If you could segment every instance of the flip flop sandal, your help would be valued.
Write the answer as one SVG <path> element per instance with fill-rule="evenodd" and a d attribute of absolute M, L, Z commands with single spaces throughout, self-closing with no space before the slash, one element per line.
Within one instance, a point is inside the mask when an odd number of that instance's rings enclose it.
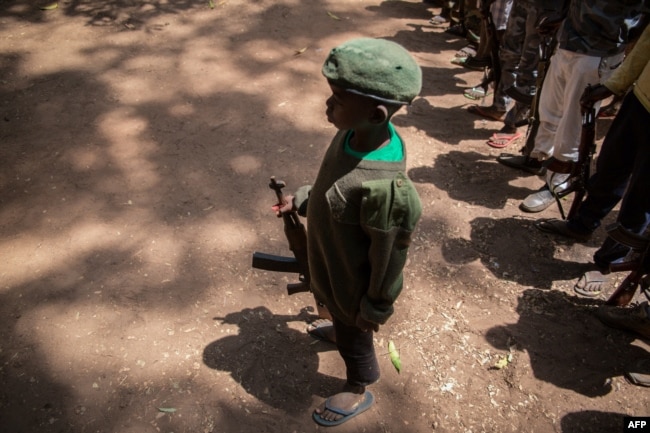
<path fill-rule="evenodd" d="M 579 278 L 574 287 L 575 292 L 585 297 L 592 298 L 598 297 L 603 291 L 609 280 L 608 276 L 603 274 L 599 271 L 588 271 Z"/>
<path fill-rule="evenodd" d="M 340 425 L 346 422 L 352 418 L 368 410 L 374 404 L 374 396 L 370 391 L 366 391 L 364 395 L 364 399 L 354 410 L 346 410 L 333 406 L 328 398 L 325 403 L 325 408 L 331 412 L 342 415 L 342 418 L 334 421 L 323 419 L 319 413 L 313 412 L 312 417 L 317 424 L 328 427 Z"/>
<path fill-rule="evenodd" d="M 466 58 L 470 56 L 475 56 L 477 53 L 475 49 L 472 46 L 468 45 L 456 52 L 455 57 L 464 57 Z"/>
<path fill-rule="evenodd" d="M 438 15 L 433 17 L 429 20 L 429 23 L 435 27 L 439 27 L 446 26 L 449 22 L 449 20 L 441 16 Z"/>
<path fill-rule="evenodd" d="M 511 134 L 504 133 L 498 134 L 494 134 L 487 142 L 488 145 L 494 148 L 504 148 L 508 146 L 518 139 L 523 135 L 518 132 Z"/>
<path fill-rule="evenodd" d="M 641 386 L 650 387 L 650 359 L 642 359 L 636 363 L 633 367 L 634 371 L 629 371 L 625 373 L 627 380 L 632 384 Z"/>
<path fill-rule="evenodd" d="M 490 95 L 492 93 L 488 92 L 486 93 L 484 89 L 481 87 L 472 87 L 474 88 L 466 89 L 464 90 L 463 94 L 466 98 L 474 100 L 479 100 L 484 98 Z"/>
<path fill-rule="evenodd" d="M 467 57 L 454 57 L 451 61 L 452 64 L 454 64 L 462 66 L 465 62 L 467 59 Z"/>
<path fill-rule="evenodd" d="M 326 342 L 335 343 L 335 341 L 330 336 L 330 330 L 333 326 L 333 324 L 330 320 L 326 319 L 318 319 L 308 325 L 307 329 L 307 333 L 314 338 L 318 340 Z"/>

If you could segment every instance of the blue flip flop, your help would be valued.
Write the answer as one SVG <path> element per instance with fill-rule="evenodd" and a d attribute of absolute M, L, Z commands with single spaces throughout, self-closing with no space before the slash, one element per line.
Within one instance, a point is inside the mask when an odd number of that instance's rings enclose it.
<path fill-rule="evenodd" d="M 340 425 L 348 421 L 352 418 L 368 410 L 374 404 L 374 396 L 370 391 L 366 391 L 364 395 L 364 399 L 354 410 L 350 411 L 344 410 L 330 405 L 330 398 L 327 399 L 325 403 L 325 408 L 330 411 L 343 416 L 343 417 L 335 421 L 324 420 L 318 413 L 314 412 L 312 417 L 317 424 L 328 427 Z"/>
<path fill-rule="evenodd" d="M 333 323 L 329 320 L 325 319 L 317 319 L 316 321 L 308 326 L 307 331 L 309 335 L 318 340 L 335 344 L 335 341 L 329 338 L 329 330 L 333 327 Z M 317 322 L 320 323 L 313 324 Z"/>

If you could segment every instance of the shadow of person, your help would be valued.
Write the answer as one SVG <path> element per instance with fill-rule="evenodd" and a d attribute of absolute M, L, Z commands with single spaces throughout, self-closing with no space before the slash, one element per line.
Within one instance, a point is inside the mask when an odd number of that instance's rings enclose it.
<path fill-rule="evenodd" d="M 452 199 L 472 205 L 477 205 L 492 209 L 503 209 L 509 199 L 522 200 L 532 191 L 528 188 L 513 185 L 510 183 L 523 175 L 516 170 L 504 169 L 502 165 L 497 163 L 492 156 L 470 151 L 454 151 L 438 155 L 432 165 L 424 165 L 410 169 L 408 174 L 414 182 L 424 184 L 431 184 L 442 190 L 447 192 Z"/>
<path fill-rule="evenodd" d="M 412 19 L 429 20 L 431 17 L 430 6 L 423 2 L 421 3 L 399 2 L 389 0 L 382 2 L 377 5 L 367 6 L 366 10 L 374 12 L 378 15 L 391 18 Z"/>
<path fill-rule="evenodd" d="M 317 342 L 306 333 L 292 329 L 286 324 L 291 321 L 305 321 L 302 315 L 287 316 L 274 314 L 264 306 L 229 314 L 223 318 L 215 318 L 225 324 L 237 325 L 240 332 L 236 335 L 229 335 L 214 341 L 205 347 L 203 353 L 203 361 L 206 366 L 216 370 L 230 372 L 232 378 L 242 385 L 245 391 L 259 400 L 275 408 L 291 413 L 307 410 L 311 405 L 314 393 L 324 398 L 343 386 L 343 380 L 318 373 L 319 360 L 317 352 L 336 349 L 334 345 L 322 342 Z"/>
<path fill-rule="evenodd" d="M 624 431 L 624 422 L 625 414 L 613 412 L 605 412 L 590 410 L 569 413 L 562 417 L 560 424 L 561 433 L 601 433 L 620 432 Z"/>
<path fill-rule="evenodd" d="M 534 377 L 539 380 L 549 383 L 561 388 L 571 390 L 588 397 L 596 397 L 608 394 L 612 388 L 612 377 L 623 375 L 626 360 L 641 358 L 646 351 L 641 348 L 630 344 L 633 340 L 633 336 L 623 334 L 617 339 L 605 337 L 608 333 L 605 326 L 592 314 L 594 300 L 571 297 L 564 292 L 526 289 L 519 298 L 516 310 L 520 317 L 516 324 L 494 327 L 486 333 L 486 340 L 496 348 L 503 350 L 514 349 L 527 352 Z M 525 383 L 530 380 L 525 373 L 518 379 L 525 386 L 540 388 L 539 384 Z"/>
<path fill-rule="evenodd" d="M 498 219 L 483 217 L 473 219 L 470 223 L 471 229 L 469 241 L 461 237 L 444 239 L 441 250 L 443 257 L 448 263 L 461 265 L 479 259 L 484 266 L 498 278 L 515 282 L 525 286 L 531 286 L 542 289 L 551 289 L 555 280 L 571 280 L 575 279 L 591 268 L 590 264 L 555 259 L 555 246 L 544 238 L 543 234 L 532 227 L 532 221 L 514 217 Z"/>
<path fill-rule="evenodd" d="M 476 128 L 477 117 L 466 112 L 465 103 L 451 107 L 433 105 L 424 97 L 428 95 L 442 96 L 456 93 L 462 95 L 463 88 L 456 85 L 454 78 L 446 79 L 447 85 L 443 79 L 438 79 L 436 74 L 439 68 L 423 68 L 423 89 L 420 97 L 415 100 L 412 105 L 407 108 L 408 116 L 400 115 L 394 116 L 395 124 L 401 128 L 413 127 L 423 132 L 428 136 L 447 146 L 458 146 L 465 140 L 486 140 L 488 130 Z M 483 154 L 483 158 L 488 158 Z M 494 157 L 490 158 L 494 161 Z"/>

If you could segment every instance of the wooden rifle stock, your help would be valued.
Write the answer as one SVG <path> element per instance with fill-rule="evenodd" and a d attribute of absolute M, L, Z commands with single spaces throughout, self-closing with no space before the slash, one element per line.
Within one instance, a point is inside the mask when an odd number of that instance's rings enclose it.
<path fill-rule="evenodd" d="M 287 284 L 287 290 L 289 295 L 296 293 L 310 291 L 310 277 L 308 263 L 306 230 L 295 210 L 285 212 L 279 212 L 277 216 L 282 218 L 284 223 L 284 232 L 294 257 L 288 257 L 256 252 L 253 255 L 252 267 L 277 272 L 290 272 L 299 274 L 299 282 Z M 275 177 L 271 177 L 269 187 L 275 191 L 278 201 L 278 205 L 280 208 L 288 204 L 283 195 L 282 189 L 286 186 L 284 182 L 275 180 Z"/>

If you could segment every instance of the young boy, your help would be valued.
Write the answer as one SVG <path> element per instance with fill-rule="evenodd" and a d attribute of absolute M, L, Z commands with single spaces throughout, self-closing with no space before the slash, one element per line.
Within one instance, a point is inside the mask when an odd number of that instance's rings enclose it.
<path fill-rule="evenodd" d="M 312 290 L 316 299 L 323 303 L 331 315 L 337 348 L 345 363 L 347 380 L 342 392 L 330 397 L 314 411 L 313 418 L 318 424 L 327 426 L 338 425 L 368 409 L 374 401 L 374 396 L 365 388 L 379 380 L 379 368 L 373 344 L 373 333 L 393 314 L 393 305 L 402 288 L 403 270 L 412 233 L 421 213 L 421 204 L 415 188 L 405 174 L 405 146 L 390 122 L 392 115 L 418 95 L 421 88 L 421 70 L 409 53 L 400 45 L 386 40 L 363 38 L 349 41 L 333 49 L 324 64 L 322 71 L 331 88 L 332 94 L 326 102 L 328 120 L 339 130 L 328 148 L 314 185 L 300 188 L 291 202 L 300 214 L 308 218 L 308 254 Z"/>

